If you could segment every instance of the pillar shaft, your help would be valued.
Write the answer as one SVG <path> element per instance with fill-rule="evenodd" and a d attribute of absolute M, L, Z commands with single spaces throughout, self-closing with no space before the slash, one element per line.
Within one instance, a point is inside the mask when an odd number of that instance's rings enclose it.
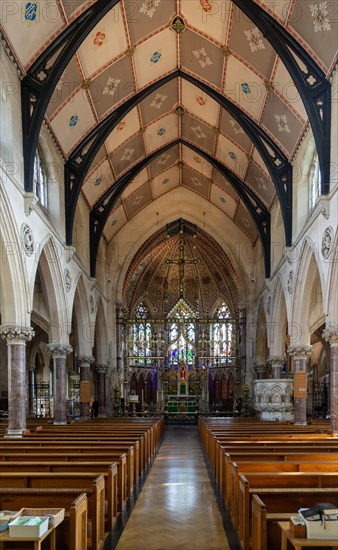
<path fill-rule="evenodd" d="M 81 389 L 81 384 L 90 382 L 90 366 L 94 361 L 94 356 L 79 356 L 78 359 L 78 363 L 80 367 L 80 387 Z M 80 415 L 82 418 L 89 419 L 90 417 L 90 401 L 84 396 L 86 392 L 80 391 Z"/>
<path fill-rule="evenodd" d="M 33 329 L 29 327 L 24 328 L 16 325 L 3 325 L 0 328 L 0 335 L 7 340 L 8 352 L 8 422 L 7 437 L 21 437 L 26 427 L 26 341 L 31 340 L 34 335 Z"/>
<path fill-rule="evenodd" d="M 280 379 L 282 375 L 282 367 L 285 361 L 285 357 L 283 356 L 270 356 L 268 359 L 268 363 L 270 364 L 271 368 L 271 378 L 274 379 Z"/>
<path fill-rule="evenodd" d="M 66 345 L 48 344 L 48 350 L 52 353 L 53 361 L 53 375 L 54 385 L 53 391 L 54 413 L 54 424 L 67 424 L 67 377 L 66 360 L 67 356 L 72 350 L 71 346 Z"/>
<path fill-rule="evenodd" d="M 328 328 L 322 332 L 326 341 L 330 342 L 329 372 L 330 382 L 330 417 L 331 429 L 334 434 L 338 436 L 338 328 Z"/>
<path fill-rule="evenodd" d="M 306 425 L 307 423 L 306 409 L 307 397 L 307 375 L 302 377 L 300 373 L 307 373 L 307 366 L 311 351 L 311 346 L 296 346 L 288 348 L 288 352 L 292 357 L 293 362 L 294 384 L 294 425 Z"/>
<path fill-rule="evenodd" d="M 107 404 L 106 401 L 106 383 L 108 368 L 106 365 L 96 365 L 97 381 L 97 398 L 99 402 L 99 417 L 105 417 L 106 415 Z"/>

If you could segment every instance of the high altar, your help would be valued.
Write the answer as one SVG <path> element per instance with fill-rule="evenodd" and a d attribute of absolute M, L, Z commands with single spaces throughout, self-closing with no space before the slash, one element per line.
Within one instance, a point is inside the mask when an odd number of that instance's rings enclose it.
<path fill-rule="evenodd" d="M 166 406 L 168 414 L 196 414 L 204 400 L 201 390 L 203 386 L 203 382 L 201 385 L 201 377 L 197 374 L 195 369 L 193 367 L 189 370 L 186 364 L 182 362 L 177 370 L 172 367 L 168 374 L 168 393 Z M 191 389 L 189 392 L 189 383 L 190 382 Z M 193 392 L 198 392 L 198 396 L 197 394 Z"/>

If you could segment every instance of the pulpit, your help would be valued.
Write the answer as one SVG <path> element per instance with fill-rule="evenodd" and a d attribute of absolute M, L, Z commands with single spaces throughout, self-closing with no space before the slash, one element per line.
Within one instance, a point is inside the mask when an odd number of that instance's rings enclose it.
<path fill-rule="evenodd" d="M 292 394 L 293 396 L 293 380 L 287 379 L 260 379 L 254 381 L 254 406 L 260 419 L 269 421 L 280 420 L 293 420 L 294 416 L 293 411 Z"/>

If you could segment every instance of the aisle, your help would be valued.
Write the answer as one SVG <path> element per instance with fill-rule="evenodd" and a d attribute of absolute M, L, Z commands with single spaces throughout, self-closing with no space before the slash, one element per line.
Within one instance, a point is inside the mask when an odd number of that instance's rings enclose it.
<path fill-rule="evenodd" d="M 223 527 L 221 516 L 215 499 L 198 438 L 197 429 L 193 427 L 167 428 L 164 441 L 156 458 L 132 513 L 117 545 L 115 550 L 230 550 Z"/>

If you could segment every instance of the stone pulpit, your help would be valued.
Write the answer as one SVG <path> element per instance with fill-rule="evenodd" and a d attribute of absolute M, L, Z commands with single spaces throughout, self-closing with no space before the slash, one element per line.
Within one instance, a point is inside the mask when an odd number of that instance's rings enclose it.
<path fill-rule="evenodd" d="M 254 381 L 254 407 L 260 420 L 265 420 L 272 421 L 276 420 L 291 421 L 294 419 L 294 409 L 292 400 L 293 392 L 293 380 L 289 379 L 259 379 Z"/>

